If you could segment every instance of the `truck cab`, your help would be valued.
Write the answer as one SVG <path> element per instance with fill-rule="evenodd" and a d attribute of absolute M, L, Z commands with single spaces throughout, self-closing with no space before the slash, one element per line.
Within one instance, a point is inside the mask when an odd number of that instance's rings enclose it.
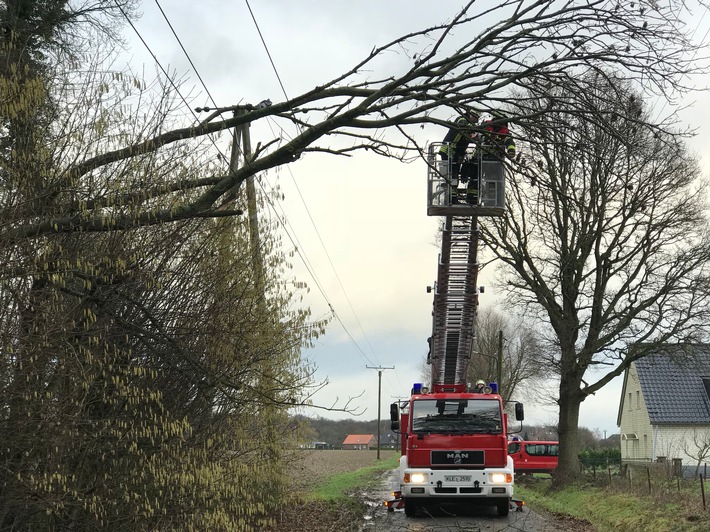
<path fill-rule="evenodd" d="M 415 387 L 412 395 L 400 417 L 397 402 L 391 406 L 392 426 L 395 430 L 402 429 L 402 455 L 399 469 L 400 495 L 406 515 L 413 518 L 422 507 L 431 504 L 459 503 L 495 506 L 499 515 L 508 515 L 513 495 L 513 462 L 508 453 L 507 416 L 504 412 L 502 398 L 496 393 L 473 393 L 466 391 L 428 392 L 427 388 L 419 388 Z M 522 417 L 522 405 L 519 406 L 516 417 Z"/>

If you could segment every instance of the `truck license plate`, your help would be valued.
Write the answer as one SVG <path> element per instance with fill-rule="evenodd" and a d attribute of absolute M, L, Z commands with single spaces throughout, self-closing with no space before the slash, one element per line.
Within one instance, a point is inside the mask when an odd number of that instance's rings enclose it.
<path fill-rule="evenodd" d="M 445 481 L 450 482 L 470 482 L 471 480 L 471 476 L 469 475 L 445 475 Z"/>

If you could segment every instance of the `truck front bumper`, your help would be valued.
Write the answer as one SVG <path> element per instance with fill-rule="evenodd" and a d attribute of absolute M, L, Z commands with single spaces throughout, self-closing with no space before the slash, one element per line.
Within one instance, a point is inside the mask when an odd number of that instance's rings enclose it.
<path fill-rule="evenodd" d="M 427 498 L 454 499 L 458 498 L 477 499 L 510 499 L 513 495 L 513 476 L 511 472 L 504 469 L 472 470 L 442 470 L 420 469 L 406 469 L 402 486 L 402 495 L 406 498 Z"/>

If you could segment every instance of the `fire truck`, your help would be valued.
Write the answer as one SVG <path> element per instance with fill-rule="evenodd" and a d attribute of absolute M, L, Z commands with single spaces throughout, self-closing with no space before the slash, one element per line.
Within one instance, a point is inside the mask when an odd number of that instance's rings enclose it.
<path fill-rule="evenodd" d="M 467 382 L 467 369 L 473 353 L 478 300 L 477 274 L 478 216 L 503 216 L 505 209 L 505 164 L 499 159 L 478 159 L 478 186 L 479 196 L 471 204 L 452 201 L 452 197 L 465 197 L 467 193 L 451 194 L 457 180 L 452 179 L 450 161 L 439 160 L 437 156 L 443 144 L 435 143 L 429 146 L 427 157 L 427 215 L 444 217 L 436 285 L 428 289 L 434 293 L 432 335 L 429 340 L 428 362 L 431 366 L 431 388 L 418 383 L 413 386 L 409 400 L 404 403 L 393 403 L 390 409 L 392 429 L 401 433 L 401 456 L 398 469 L 400 489 L 394 492 L 394 499 L 384 502 L 388 509 L 403 508 L 407 517 L 414 517 L 426 506 L 448 503 L 494 506 L 500 516 L 507 516 L 512 506 L 521 510 L 522 502 L 513 500 L 514 464 L 508 453 L 508 419 L 496 382 L 487 383 L 482 389 L 471 389 Z M 523 421 L 523 404 L 515 403 L 515 419 Z"/>

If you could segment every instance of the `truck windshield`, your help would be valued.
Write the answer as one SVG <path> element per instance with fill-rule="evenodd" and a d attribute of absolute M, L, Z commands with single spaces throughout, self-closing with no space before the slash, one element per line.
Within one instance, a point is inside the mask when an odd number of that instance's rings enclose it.
<path fill-rule="evenodd" d="M 494 399 L 448 399 L 444 400 L 426 399 L 418 399 L 413 402 L 411 415 L 413 432 L 443 433 L 451 434 L 490 433 L 502 433 L 501 403 Z"/>

